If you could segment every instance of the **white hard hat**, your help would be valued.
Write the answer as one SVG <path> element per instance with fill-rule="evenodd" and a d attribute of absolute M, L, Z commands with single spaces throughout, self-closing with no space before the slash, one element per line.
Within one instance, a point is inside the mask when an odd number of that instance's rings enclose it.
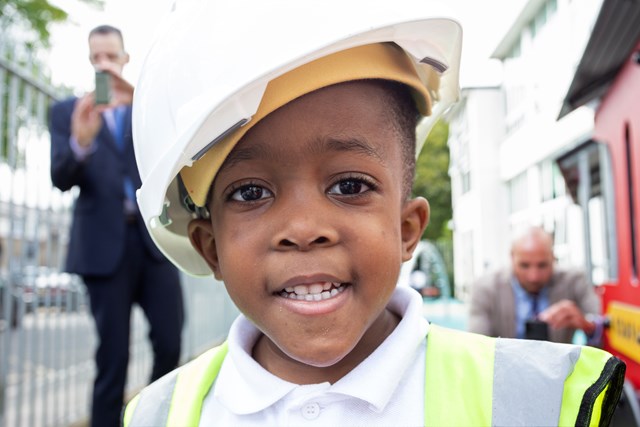
<path fill-rule="evenodd" d="M 165 22 L 145 61 L 134 95 L 133 110 L 133 140 L 142 183 L 137 195 L 142 216 L 155 243 L 170 260 L 184 271 L 196 275 L 212 274 L 210 269 L 191 245 L 187 235 L 187 224 L 198 215 L 203 196 L 195 204 L 179 174 L 186 175 L 215 150 L 227 145 L 206 168 L 212 176 L 240 136 L 271 109 L 266 111 L 261 103 L 269 85 L 303 67 L 341 53 L 349 59 L 358 47 L 391 43 L 410 63 L 415 77 L 406 82 L 427 99 L 420 112 L 427 115 L 418 126 L 417 151 L 435 122 L 459 96 L 458 80 L 462 32 L 458 23 L 435 11 L 436 4 L 422 0 L 274 0 L 216 1 L 204 0 L 179 2 Z M 327 74 L 331 74 L 333 67 L 327 67 Z"/>

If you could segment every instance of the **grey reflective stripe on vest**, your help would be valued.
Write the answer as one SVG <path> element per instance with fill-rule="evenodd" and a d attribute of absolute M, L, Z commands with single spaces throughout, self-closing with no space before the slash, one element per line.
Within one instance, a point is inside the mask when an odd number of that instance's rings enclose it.
<path fill-rule="evenodd" d="M 139 400 L 136 406 L 129 425 L 134 426 L 166 426 L 168 418 L 173 393 L 178 375 L 181 369 L 176 369 L 157 380 L 141 391 Z"/>
<path fill-rule="evenodd" d="M 557 426 L 561 409 L 565 379 L 572 373 L 581 351 L 579 346 L 554 344 L 549 342 L 508 339 L 497 339 L 495 347 L 493 390 L 492 424 L 496 426 L 518 426 L 525 425 L 548 426 Z M 533 407 L 530 403 L 534 395 L 537 402 L 544 401 L 543 405 Z"/>

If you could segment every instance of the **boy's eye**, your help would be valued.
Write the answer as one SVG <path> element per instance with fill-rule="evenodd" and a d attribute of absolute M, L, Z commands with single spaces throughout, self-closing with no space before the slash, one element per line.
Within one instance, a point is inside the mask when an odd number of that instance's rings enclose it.
<path fill-rule="evenodd" d="M 328 189 L 330 194 L 345 195 L 354 195 L 363 193 L 371 190 L 372 186 L 363 179 L 355 178 L 350 178 L 341 180 Z"/>
<path fill-rule="evenodd" d="M 257 201 L 272 196 L 272 193 L 267 189 L 263 187 L 256 185 L 243 185 L 231 193 L 229 197 L 230 200 L 244 202 Z"/>

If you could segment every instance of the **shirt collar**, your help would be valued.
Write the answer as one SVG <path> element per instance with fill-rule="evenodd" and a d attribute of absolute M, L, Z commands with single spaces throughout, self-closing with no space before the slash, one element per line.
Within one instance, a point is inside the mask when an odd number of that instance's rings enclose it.
<path fill-rule="evenodd" d="M 397 327 L 374 352 L 350 373 L 334 384 L 333 391 L 358 398 L 369 403 L 374 410 L 382 412 L 395 392 L 406 371 L 414 359 L 420 346 L 424 342 L 428 329 L 428 323 L 423 316 L 423 301 L 419 294 L 413 289 L 398 287 L 395 291 L 387 307 L 402 318 Z"/>
<path fill-rule="evenodd" d="M 102 115 L 107 124 L 108 128 L 113 132 L 116 127 L 116 114 L 126 114 L 127 106 L 125 105 L 119 105 L 119 106 L 106 109 L 102 112 Z"/>
<path fill-rule="evenodd" d="M 375 411 L 382 411 L 388 403 L 426 336 L 429 325 L 422 315 L 422 300 L 417 292 L 411 289 L 399 287 L 395 290 L 387 307 L 402 318 L 395 329 L 376 350 L 351 372 L 334 384 L 302 386 L 285 381 L 266 371 L 251 356 L 252 348 L 261 333 L 246 317 L 240 315 L 232 325 L 228 338 L 229 352 L 222 369 L 216 381 L 214 396 L 230 411 L 239 415 L 258 412 L 274 404 L 289 394 L 304 390 L 325 389 L 328 394 L 354 398 L 366 401 Z"/>
<path fill-rule="evenodd" d="M 517 299 L 529 301 L 532 297 L 533 299 L 533 294 L 529 293 L 526 289 L 524 289 L 516 277 L 513 274 L 511 283 Z M 538 295 L 539 298 L 542 299 L 547 297 L 549 291 L 549 287 L 554 283 L 550 280 L 545 286 L 543 286 Z"/>

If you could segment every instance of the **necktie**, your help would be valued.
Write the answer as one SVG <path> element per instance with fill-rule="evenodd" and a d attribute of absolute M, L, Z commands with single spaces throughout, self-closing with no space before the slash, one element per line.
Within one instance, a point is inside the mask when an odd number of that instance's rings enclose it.
<path fill-rule="evenodd" d="M 124 117 L 126 109 L 121 107 L 117 108 L 113 111 L 114 121 L 114 125 L 113 134 L 116 145 L 121 151 L 124 149 Z"/>
<path fill-rule="evenodd" d="M 113 110 L 114 126 L 113 135 L 116 145 L 120 151 L 124 151 L 125 147 L 124 126 L 125 120 L 125 116 L 127 109 L 124 107 L 119 107 Z M 128 176 L 125 176 L 124 183 L 124 189 L 125 195 L 131 206 L 135 206 L 135 192 L 133 184 L 131 180 Z"/>
<path fill-rule="evenodd" d="M 538 303 L 538 297 L 540 297 L 536 294 L 531 294 L 531 306 L 532 318 L 537 318 L 538 314 L 539 314 Z"/>

